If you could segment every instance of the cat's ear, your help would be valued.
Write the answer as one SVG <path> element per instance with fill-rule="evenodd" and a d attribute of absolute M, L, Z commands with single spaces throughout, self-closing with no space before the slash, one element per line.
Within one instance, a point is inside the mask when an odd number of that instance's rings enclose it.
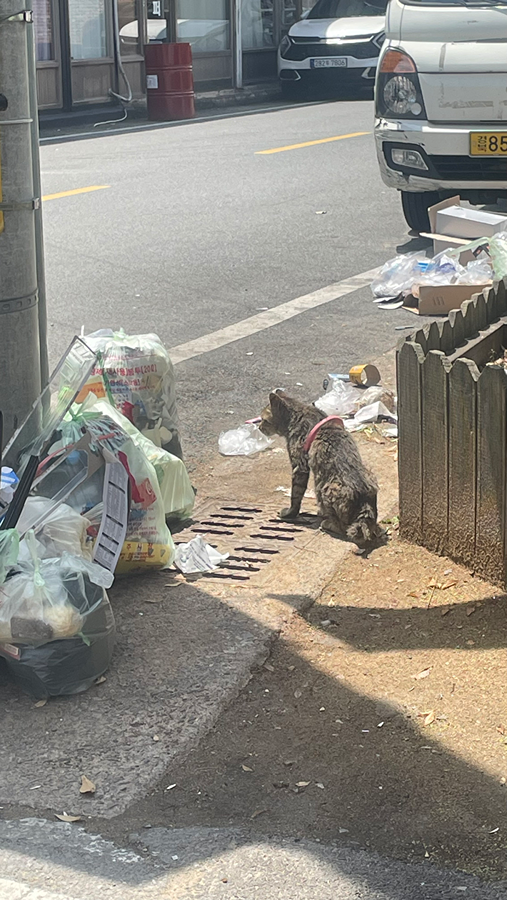
<path fill-rule="evenodd" d="M 287 405 L 284 392 L 277 390 L 279 391 L 269 393 L 269 398 L 272 411 L 275 413 L 286 409 Z"/>

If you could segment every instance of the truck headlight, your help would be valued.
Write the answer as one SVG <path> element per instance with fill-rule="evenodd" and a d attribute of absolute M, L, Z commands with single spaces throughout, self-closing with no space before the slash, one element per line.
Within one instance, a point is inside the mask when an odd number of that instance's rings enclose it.
<path fill-rule="evenodd" d="M 410 56 L 402 51 L 396 50 L 388 50 L 382 58 L 378 72 L 376 88 L 376 115 L 399 118 L 424 118 L 426 114 L 416 67 Z"/>

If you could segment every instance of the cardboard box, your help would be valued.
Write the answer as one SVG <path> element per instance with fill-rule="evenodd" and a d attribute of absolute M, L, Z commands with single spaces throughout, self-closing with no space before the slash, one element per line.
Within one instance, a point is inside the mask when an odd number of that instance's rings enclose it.
<path fill-rule="evenodd" d="M 448 249 L 455 249 L 465 245 L 478 238 L 492 236 L 481 230 L 472 237 L 467 234 L 460 233 L 453 235 L 448 231 L 443 231 L 439 228 L 437 223 L 442 221 L 441 217 L 450 217 L 453 209 L 458 208 L 467 214 L 468 225 L 465 224 L 465 219 L 458 217 L 462 230 L 470 227 L 471 220 L 468 214 L 476 215 L 477 214 L 491 216 L 491 214 L 461 207 L 461 199 L 458 194 L 434 205 L 427 210 L 430 222 L 431 232 L 427 233 L 421 233 L 421 237 L 430 238 L 433 242 L 433 250 L 435 255 Z M 471 251 L 467 250 L 460 254 L 459 261 L 462 265 L 466 266 L 468 262 L 473 260 L 474 256 Z M 492 216 L 501 222 L 495 231 L 507 230 L 507 216 Z M 449 225 L 449 218 L 446 223 Z"/>
<path fill-rule="evenodd" d="M 459 284 L 438 286 L 428 285 L 419 285 L 419 299 L 410 294 L 405 299 L 404 306 L 413 313 L 423 315 L 447 315 L 450 310 L 459 308 L 464 301 L 469 299 L 474 295 L 492 287 L 492 282 L 482 285 Z"/>
<path fill-rule="evenodd" d="M 435 233 L 442 235 L 459 238 L 465 238 L 470 241 L 483 237 L 490 237 L 494 234 L 507 229 L 507 217 L 502 215 L 492 213 L 472 208 L 467 208 L 457 204 L 437 211 Z"/>

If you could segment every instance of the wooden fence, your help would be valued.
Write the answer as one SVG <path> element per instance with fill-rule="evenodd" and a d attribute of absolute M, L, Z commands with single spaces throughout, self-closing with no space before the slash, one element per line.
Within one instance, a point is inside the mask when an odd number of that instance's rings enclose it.
<path fill-rule="evenodd" d="M 403 538 L 450 557 L 495 583 L 506 585 L 507 463 L 507 373 L 503 367 L 485 365 L 502 355 L 507 345 L 507 283 L 505 279 L 451 312 L 446 320 L 425 326 L 400 343 L 397 352 L 399 438 L 400 533 Z"/>

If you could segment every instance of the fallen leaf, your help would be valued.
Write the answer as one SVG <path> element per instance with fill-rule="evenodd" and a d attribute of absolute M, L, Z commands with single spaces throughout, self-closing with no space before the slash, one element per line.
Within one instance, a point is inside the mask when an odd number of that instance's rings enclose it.
<path fill-rule="evenodd" d="M 274 672 L 275 671 L 274 666 L 268 663 L 264 663 L 264 666 L 263 666 L 266 670 L 270 672 Z"/>
<path fill-rule="evenodd" d="M 316 787 L 320 789 L 325 789 L 324 784 L 320 783 L 316 783 Z"/>
<path fill-rule="evenodd" d="M 420 714 L 425 716 L 424 717 L 424 723 L 423 721 L 424 726 L 428 726 L 435 722 L 435 715 L 434 710 L 431 710 L 426 713 Z"/>
<path fill-rule="evenodd" d="M 254 819 L 263 814 L 269 811 L 268 810 L 267 808 L 262 808 L 264 809 L 259 809 L 255 811 L 254 812 L 249 818 Z"/>
<path fill-rule="evenodd" d="M 35 708 L 40 708 L 44 707 L 47 703 L 47 699 L 48 698 L 37 701 L 34 705 Z"/>
<path fill-rule="evenodd" d="M 297 782 L 296 785 L 298 787 L 305 787 L 309 785 L 311 783 L 308 781 L 299 781 L 301 782 Z"/>
<path fill-rule="evenodd" d="M 96 787 L 94 783 L 83 774 L 81 777 L 81 785 L 79 790 L 81 794 L 89 793 L 93 794 L 96 790 Z"/>
<path fill-rule="evenodd" d="M 252 772 L 253 770 L 253 769 L 249 767 L 244 764 L 242 764 L 242 770 L 246 772 Z"/>
<path fill-rule="evenodd" d="M 418 598 L 419 595 L 417 591 L 411 591 L 407 596 L 415 598 Z"/>
<path fill-rule="evenodd" d="M 476 610 L 476 606 L 472 606 L 467 608 L 466 613 L 467 616 L 471 616 Z"/>
<path fill-rule="evenodd" d="M 498 725 L 496 729 L 501 735 L 505 735 L 506 733 L 506 729 L 504 725 Z"/>
<path fill-rule="evenodd" d="M 96 679 L 94 683 L 97 685 L 104 683 L 107 679 L 106 680 L 106 676 L 102 675 Z"/>
<path fill-rule="evenodd" d="M 290 673 L 291 672 L 295 670 L 295 665 L 291 665 L 287 667 L 287 669 Z"/>
<path fill-rule="evenodd" d="M 412 677 L 416 680 L 420 680 L 425 678 L 429 676 L 432 666 L 429 666 L 417 674 L 413 676 Z"/>
<path fill-rule="evenodd" d="M 447 615 L 450 611 L 450 607 L 443 607 L 441 611 L 441 615 L 442 617 Z"/>
<path fill-rule="evenodd" d="M 77 816 L 69 815 L 65 813 L 61 814 L 55 814 L 55 817 L 61 821 L 66 822 L 73 822 L 82 821 L 82 816 Z"/>
<path fill-rule="evenodd" d="M 454 586 L 458 584 L 459 583 L 455 580 L 454 580 L 441 585 L 441 589 L 443 590 L 447 590 L 449 588 Z"/>

